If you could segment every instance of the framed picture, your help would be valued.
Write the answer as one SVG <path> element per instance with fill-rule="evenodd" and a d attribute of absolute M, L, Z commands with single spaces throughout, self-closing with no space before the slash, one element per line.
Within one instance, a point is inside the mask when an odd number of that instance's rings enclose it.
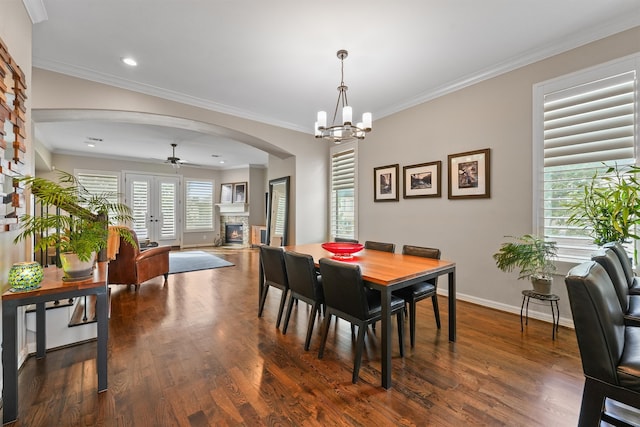
<path fill-rule="evenodd" d="M 399 164 L 390 165 L 374 168 L 374 202 L 395 201 L 399 201 L 399 187 L 398 178 Z"/>
<path fill-rule="evenodd" d="M 448 155 L 449 183 L 448 198 L 453 199 L 476 198 L 490 198 L 490 149 L 480 150 Z"/>
<path fill-rule="evenodd" d="M 403 167 L 403 178 L 404 182 L 403 189 L 403 198 L 441 197 L 441 161 L 418 164 Z"/>
<path fill-rule="evenodd" d="M 234 183 L 233 186 L 233 202 L 236 203 L 246 203 L 246 196 L 247 184 L 246 182 L 242 182 L 240 183 Z"/>
<path fill-rule="evenodd" d="M 222 183 L 221 186 L 220 199 L 220 203 L 232 203 L 233 199 L 232 200 L 233 190 L 233 184 L 229 183 Z"/>

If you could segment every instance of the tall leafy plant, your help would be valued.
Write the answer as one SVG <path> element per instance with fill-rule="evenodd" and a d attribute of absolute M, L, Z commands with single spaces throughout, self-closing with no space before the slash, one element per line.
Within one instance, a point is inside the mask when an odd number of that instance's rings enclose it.
<path fill-rule="evenodd" d="M 638 239 L 635 230 L 635 226 L 640 223 L 640 184 L 638 180 L 639 166 L 627 166 L 619 168 L 615 166 L 606 168 L 605 172 L 595 173 L 589 183 L 583 186 L 583 190 L 580 197 L 570 202 L 568 206 L 570 215 L 566 223 L 585 228 L 593 239 L 594 244 L 599 246 L 609 242 L 627 242 L 631 239 Z"/>
<path fill-rule="evenodd" d="M 47 205 L 60 207 L 61 213 L 36 216 L 25 214 L 20 219 L 21 231 L 15 239 L 15 242 L 31 237 L 37 237 L 35 249 L 44 250 L 50 247 L 58 248 L 62 252 L 74 252 L 82 262 L 90 260 L 93 252 L 98 252 L 106 247 L 107 243 L 109 223 L 124 223 L 132 220 L 131 209 L 124 204 L 112 201 L 116 195 L 110 192 L 92 194 L 71 173 L 57 170 L 58 178 L 57 182 L 42 177 L 25 177 L 20 179 L 31 191 L 37 201 Z M 131 234 L 127 228 L 118 227 L 113 229 L 132 245 L 136 245 Z"/>
<path fill-rule="evenodd" d="M 493 256 L 497 267 L 504 272 L 519 271 L 519 275 L 518 279 L 532 278 L 537 279 L 551 279 L 553 273 L 556 269 L 555 265 L 553 261 L 557 254 L 556 243 L 552 241 L 547 241 L 543 238 L 529 234 L 518 237 L 509 236 L 513 241 L 502 243 L 500 249 Z"/>

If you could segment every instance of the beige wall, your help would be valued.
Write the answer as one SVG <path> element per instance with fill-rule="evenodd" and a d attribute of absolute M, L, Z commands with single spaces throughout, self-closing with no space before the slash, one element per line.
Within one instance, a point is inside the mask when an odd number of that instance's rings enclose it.
<path fill-rule="evenodd" d="M 516 235 L 532 232 L 532 86 L 536 83 L 640 51 L 640 27 L 633 29 L 469 87 L 377 121 L 374 130 L 359 147 L 359 240 L 393 241 L 400 250 L 403 244 L 410 244 L 440 247 L 444 258 L 457 262 L 457 284 L 459 297 L 504 309 L 519 312 L 522 290 L 531 286 L 523 281 L 516 281 L 516 275 L 502 273 L 497 269 L 491 256 L 498 248 L 505 235 Z M 403 199 L 400 186 L 400 201 L 396 203 L 373 203 L 372 171 L 374 167 L 399 163 L 401 176 L 403 166 L 442 160 L 442 198 Z M 447 154 L 491 148 L 491 199 L 447 200 Z M 571 318 L 563 277 L 557 276 L 553 289 L 561 298 L 561 312 L 565 321 Z M 441 289 L 446 289 L 446 281 L 441 281 Z M 550 316 L 549 309 L 539 309 Z"/>
<path fill-rule="evenodd" d="M 327 234 L 327 209 L 313 209 L 318 202 L 325 206 L 327 202 L 328 164 L 328 146 L 317 142 L 313 135 L 292 131 L 183 104 L 108 86 L 35 68 L 33 72 L 34 100 L 33 109 L 89 109 L 138 112 L 157 114 L 194 120 L 239 132 L 248 137 L 252 145 L 269 151 L 289 154 L 270 156 L 268 179 L 271 179 L 272 170 L 283 171 L 281 165 L 287 165 L 284 171 L 293 178 L 297 171 L 304 171 L 305 175 L 312 174 L 313 186 L 292 193 L 292 211 L 298 214 L 291 217 L 289 234 L 292 242 L 301 243 L 325 241 Z"/>

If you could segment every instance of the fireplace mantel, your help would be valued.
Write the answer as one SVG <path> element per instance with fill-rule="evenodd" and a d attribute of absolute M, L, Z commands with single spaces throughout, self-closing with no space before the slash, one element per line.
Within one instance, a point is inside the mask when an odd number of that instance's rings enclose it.
<path fill-rule="evenodd" d="M 228 214 L 239 215 L 248 214 L 248 209 L 249 205 L 245 203 L 223 203 L 214 205 L 218 208 L 220 215 Z"/>

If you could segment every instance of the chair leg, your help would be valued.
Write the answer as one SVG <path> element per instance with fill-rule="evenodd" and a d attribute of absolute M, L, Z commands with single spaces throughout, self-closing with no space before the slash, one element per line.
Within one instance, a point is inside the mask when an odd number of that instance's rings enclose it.
<path fill-rule="evenodd" d="M 402 312 L 398 312 L 397 317 L 398 336 L 399 340 L 399 348 L 401 357 L 404 357 L 404 318 L 403 313 L 404 315 L 405 310 L 402 310 Z M 413 311 L 412 314 L 413 316 Z"/>
<path fill-rule="evenodd" d="M 440 318 L 438 302 L 437 294 L 432 295 L 432 301 L 434 312 L 434 314 L 438 330 L 439 329 L 441 329 L 441 325 Z"/>
<path fill-rule="evenodd" d="M 276 324 L 276 328 L 279 328 L 281 321 L 282 315 L 284 311 L 284 307 L 286 302 L 288 291 L 288 289 L 286 289 L 282 291 L 282 295 L 279 308 L 277 320 Z"/>
<path fill-rule="evenodd" d="M 283 335 L 286 334 L 291 313 L 294 301 L 294 300 L 298 300 L 294 297 L 293 293 L 290 294 L 289 301 L 285 317 L 285 321 L 283 327 Z"/>
<path fill-rule="evenodd" d="M 258 316 L 258 317 L 262 317 L 263 310 L 267 295 L 269 287 L 270 286 L 265 284 L 263 290 L 260 301 Z"/>
<path fill-rule="evenodd" d="M 599 426 L 606 396 L 606 394 L 602 386 L 598 381 L 586 377 L 584 388 L 578 424 L 580 427 L 595 426 Z"/>
<path fill-rule="evenodd" d="M 358 335 L 356 347 L 356 353 L 354 361 L 354 365 L 352 379 L 352 383 L 357 383 L 359 375 L 359 372 L 361 364 L 362 355 L 364 347 L 364 342 L 366 327 L 366 325 L 359 325 L 358 331 Z"/>
<path fill-rule="evenodd" d="M 411 301 L 409 305 L 410 315 L 410 342 L 411 348 L 414 348 L 415 344 L 415 337 L 416 315 L 416 303 L 415 301 Z"/>
<path fill-rule="evenodd" d="M 314 301 L 308 323 L 307 335 L 306 336 L 304 348 L 305 351 L 308 351 L 310 346 L 310 342 L 315 321 L 317 314 L 320 310 L 319 303 L 316 301 Z"/>
<path fill-rule="evenodd" d="M 164 278 L 165 283 L 166 282 L 168 281 L 168 277 L 169 273 L 168 272 L 163 274 Z"/>
<path fill-rule="evenodd" d="M 329 315 L 325 315 L 322 326 L 322 335 L 321 342 L 318 353 L 318 359 L 322 359 L 326 342 L 330 324 L 332 315 L 330 313 Z"/>

